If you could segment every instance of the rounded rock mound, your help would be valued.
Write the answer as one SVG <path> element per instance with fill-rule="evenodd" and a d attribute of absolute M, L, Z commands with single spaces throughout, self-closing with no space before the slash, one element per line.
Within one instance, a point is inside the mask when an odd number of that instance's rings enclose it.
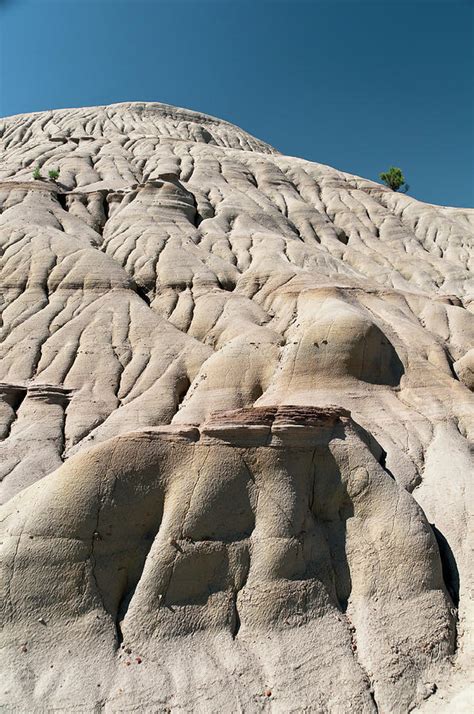
<path fill-rule="evenodd" d="M 418 682 L 438 678 L 454 648 L 455 627 L 434 535 L 416 501 L 380 466 L 381 449 L 342 409 L 286 406 L 217 413 L 201 427 L 159 427 L 120 436 L 74 457 L 53 474 L 17 496 L 6 506 L 3 552 L 7 578 L 12 570 L 7 638 L 14 662 L 24 639 L 30 644 L 22 659 L 23 667 L 38 668 L 35 652 L 47 651 L 57 680 L 68 682 L 67 694 L 44 682 L 52 707 L 65 706 L 64 696 L 85 708 L 93 708 L 104 695 L 122 711 L 141 701 L 152 710 L 164 699 L 186 709 L 202 687 L 214 708 L 257 710 L 252 691 L 270 681 L 272 695 L 281 708 L 308 709 L 316 702 L 329 711 L 375 711 L 374 700 L 386 711 L 402 710 L 424 698 Z M 21 686 L 22 701 L 35 702 L 32 681 Z M 84 658 L 84 647 L 94 648 L 94 659 Z M 178 683 L 193 679 L 193 693 Z M 10 682 L 15 690 L 19 674 L 13 669 Z M 133 662 L 133 675 L 123 668 Z"/>

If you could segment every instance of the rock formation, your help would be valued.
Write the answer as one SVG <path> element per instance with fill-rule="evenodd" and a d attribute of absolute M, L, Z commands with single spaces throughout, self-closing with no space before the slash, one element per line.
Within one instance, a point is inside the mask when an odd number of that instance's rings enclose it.
<path fill-rule="evenodd" d="M 105 107 L 54 111 L 7 118 L 1 122 L 0 216 L 2 309 L 0 415 L 3 641 L 1 702 L 7 711 L 204 712 L 405 712 L 468 711 L 472 700 L 468 674 L 472 663 L 472 546 L 468 529 L 472 500 L 470 446 L 474 423 L 473 210 L 428 205 L 364 179 L 281 153 L 222 120 L 161 104 L 131 103 Z M 58 180 L 47 180 L 49 170 L 58 168 Z M 43 178 L 32 178 L 37 165 Z"/>

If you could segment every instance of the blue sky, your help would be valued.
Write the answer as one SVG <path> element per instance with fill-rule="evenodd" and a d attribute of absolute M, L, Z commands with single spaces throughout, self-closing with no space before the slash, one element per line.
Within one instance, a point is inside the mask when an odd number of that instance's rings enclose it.
<path fill-rule="evenodd" d="M 198 110 L 230 120 L 287 154 L 304 157 L 373 179 L 391 164 L 402 167 L 410 186 L 410 194 L 424 201 L 449 205 L 474 206 L 474 0 L 166 0 L 0 0 L 0 115 L 6 115 L 58 107 L 83 106 L 130 100 L 156 100 Z"/>

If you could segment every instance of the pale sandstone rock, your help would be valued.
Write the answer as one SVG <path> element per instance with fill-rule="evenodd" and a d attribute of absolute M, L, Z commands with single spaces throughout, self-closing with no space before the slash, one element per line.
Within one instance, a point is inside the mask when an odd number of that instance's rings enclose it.
<path fill-rule="evenodd" d="M 134 103 L 9 117 L 1 122 L 0 212 L 2 322 L 0 405 L 4 639 L 2 702 L 10 711 L 314 711 L 343 712 L 468 711 L 472 640 L 472 546 L 468 529 L 472 499 L 473 360 L 474 331 L 472 266 L 474 210 L 430 206 L 358 177 L 282 154 L 224 121 L 165 105 Z M 58 183 L 31 179 L 34 165 L 61 170 Z"/>

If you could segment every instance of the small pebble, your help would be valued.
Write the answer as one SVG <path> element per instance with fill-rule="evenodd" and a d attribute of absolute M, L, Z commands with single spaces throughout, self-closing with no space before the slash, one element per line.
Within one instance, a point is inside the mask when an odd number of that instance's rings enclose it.
<path fill-rule="evenodd" d="M 136 657 L 136 661 L 139 665 L 142 661 L 141 657 Z"/>
<path fill-rule="evenodd" d="M 271 690 L 267 688 L 266 690 L 265 688 L 264 695 L 267 697 L 271 697 L 272 693 L 272 691 Z"/>

